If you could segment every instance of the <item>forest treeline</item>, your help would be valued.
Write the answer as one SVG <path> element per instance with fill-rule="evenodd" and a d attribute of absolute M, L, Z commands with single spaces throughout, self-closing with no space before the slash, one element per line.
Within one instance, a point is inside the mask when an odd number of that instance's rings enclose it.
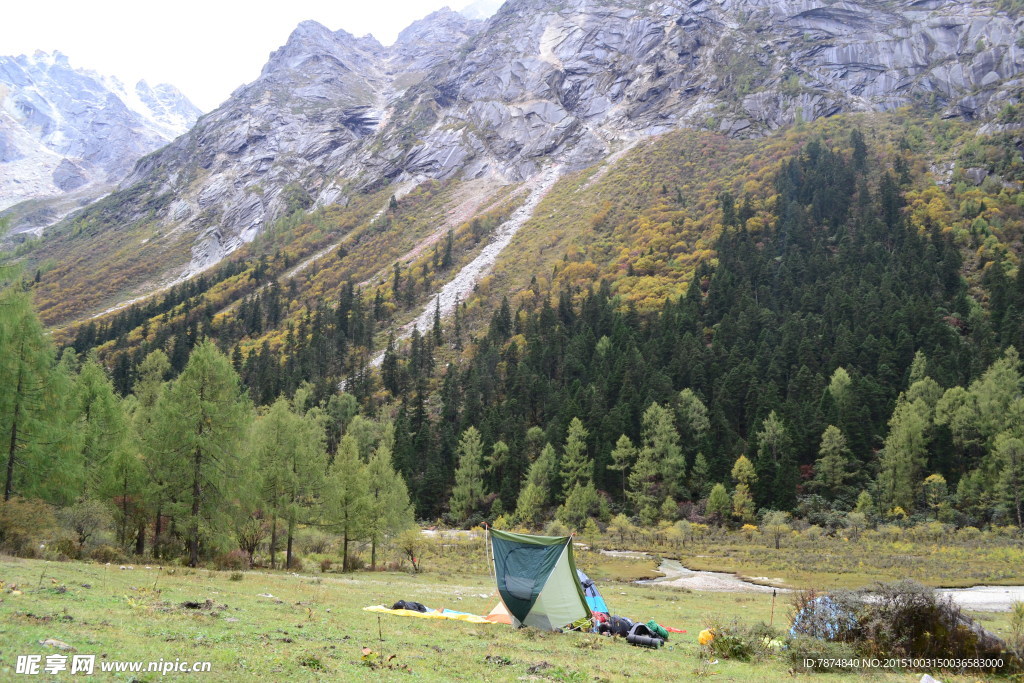
<path fill-rule="evenodd" d="M 283 567 L 292 567 L 294 537 L 299 525 L 316 527 L 341 538 L 343 566 L 349 566 L 349 545 L 353 540 L 369 543 L 374 564 L 377 547 L 413 525 L 413 511 L 404 481 L 392 465 L 394 425 L 361 417 L 351 395 L 336 395 L 322 407 L 310 404 L 306 388 L 256 410 L 229 360 L 212 341 L 202 341 L 191 352 L 181 373 L 167 381 L 172 365 L 163 350 L 152 351 L 142 362 L 133 393 L 123 398 L 117 394 L 108 375 L 92 354 L 81 361 L 72 349 L 65 350 L 58 360 L 26 294 L 11 286 L 0 295 L 0 387 L 0 425 L 3 436 L 3 502 L 0 506 L 0 546 L 15 552 L 30 552 L 60 524 L 67 534 L 58 538 L 58 547 L 65 556 L 79 556 L 92 538 L 112 529 L 117 549 L 160 558 L 184 557 L 191 566 L 232 551 L 242 551 L 251 562 L 257 547 L 266 542 L 272 567 L 279 551 L 284 553 Z"/>
<path fill-rule="evenodd" d="M 621 513 L 647 525 L 682 519 L 740 526 L 769 511 L 792 513 L 825 527 L 928 518 L 963 525 L 1020 525 L 1024 492 L 1024 402 L 1018 348 L 1024 348 L 1024 270 L 1002 259 L 984 265 L 983 303 L 967 288 L 961 249 L 939 220 L 910 225 L 904 201 L 912 177 L 905 163 L 879 164 L 855 130 L 846 152 L 815 141 L 783 164 L 774 182 L 769 221 L 752 228 L 749 198 L 719 195 L 723 232 L 715 247 L 716 261 L 702 263 L 686 294 L 666 301 L 661 311 L 644 315 L 621 303 L 607 280 L 588 289 L 541 293 L 516 311 L 504 300 L 485 328 L 470 334 L 456 317 L 415 332 L 407 345 L 389 341 L 379 371 L 366 363 L 379 306 L 348 284 L 275 350 L 266 345 L 247 354 L 195 324 L 183 342 L 174 334 L 119 376 L 87 351 L 89 332 L 58 355 L 43 332 L 24 287 L 6 288 L 0 319 L 0 426 L 4 457 L 4 514 L 0 542 L 10 545 L 16 517 L 38 501 L 56 505 L 69 520 L 109 513 L 122 546 L 198 561 L 213 554 L 264 542 L 289 553 L 297 525 L 316 525 L 352 540 L 384 541 L 410 525 L 414 517 L 467 525 L 487 520 L 536 528 L 553 519 L 578 530 Z M 265 325 L 284 293 L 273 284 L 245 301 L 229 326 Z M 337 390 L 339 367 L 349 369 L 344 393 Z M 393 289 L 399 292 L 404 273 L 395 269 Z"/>

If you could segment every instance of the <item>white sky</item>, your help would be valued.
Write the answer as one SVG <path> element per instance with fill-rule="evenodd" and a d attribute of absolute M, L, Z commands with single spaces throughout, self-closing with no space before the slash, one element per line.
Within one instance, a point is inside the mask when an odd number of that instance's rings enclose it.
<path fill-rule="evenodd" d="M 400 31 L 414 21 L 446 5 L 460 10 L 472 0 L 273 0 L 269 2 L 225 0 L 22 0 L 7 3 L 0 16 L 0 55 L 32 54 L 36 49 L 51 52 L 58 50 L 68 56 L 72 66 L 117 76 L 130 85 L 143 78 L 152 85 L 165 82 L 176 86 L 204 112 L 215 108 L 238 87 L 255 79 L 272 51 L 281 46 L 298 23 L 310 18 L 333 30 L 343 29 L 359 37 L 370 32 L 385 45 L 392 43 Z"/>

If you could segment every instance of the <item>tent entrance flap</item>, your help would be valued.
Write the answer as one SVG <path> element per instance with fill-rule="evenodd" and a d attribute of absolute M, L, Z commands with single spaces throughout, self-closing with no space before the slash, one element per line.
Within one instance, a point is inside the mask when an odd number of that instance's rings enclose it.
<path fill-rule="evenodd" d="M 523 624 L 551 630 L 590 616 L 590 610 L 579 582 L 572 549 L 571 537 L 552 537 L 527 535 L 491 530 L 491 538 L 497 587 L 503 602 L 511 616 L 514 626 Z"/>

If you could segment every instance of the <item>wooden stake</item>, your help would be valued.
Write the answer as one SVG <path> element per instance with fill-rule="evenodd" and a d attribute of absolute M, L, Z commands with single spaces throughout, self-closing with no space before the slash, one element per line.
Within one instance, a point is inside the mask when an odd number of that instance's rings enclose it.
<path fill-rule="evenodd" d="M 771 605 L 770 628 L 773 624 L 775 603 L 777 590 L 773 589 L 772 601 Z"/>

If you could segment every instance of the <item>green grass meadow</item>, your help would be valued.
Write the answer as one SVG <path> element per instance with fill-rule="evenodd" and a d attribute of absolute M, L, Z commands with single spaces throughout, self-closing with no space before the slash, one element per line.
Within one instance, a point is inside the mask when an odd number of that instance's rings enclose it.
<path fill-rule="evenodd" d="M 551 633 L 493 625 L 378 615 L 361 608 L 407 598 L 430 606 L 486 615 L 496 602 L 493 583 L 484 569 L 456 570 L 457 556 L 417 574 L 399 571 L 338 573 L 252 571 L 243 573 L 137 564 L 123 570 L 116 565 L 1 558 L 0 566 L 0 680 L 118 680 L 289 681 L 410 679 L 435 680 L 677 681 L 703 679 L 717 681 L 850 680 L 850 674 L 795 674 L 782 654 L 754 663 L 727 661 L 707 662 L 696 639 L 708 620 L 753 624 L 773 620 L 771 593 L 704 593 L 616 581 L 614 575 L 635 576 L 638 561 L 605 559 L 588 570 L 607 578 L 598 584 L 613 613 L 684 629 L 659 650 L 635 648 L 621 639 L 581 633 Z M 27 676 L 14 673 L 19 654 L 61 654 L 58 650 L 39 644 L 50 637 L 75 648 L 62 654 L 96 654 L 98 661 L 210 661 L 210 674 L 99 673 L 91 677 L 67 674 Z M 791 596 L 779 593 L 774 610 L 774 626 L 787 628 Z M 880 671 L 865 674 L 875 681 L 919 681 L 921 673 Z M 1007 627 L 1006 615 L 985 615 L 984 626 L 997 632 Z M 977 681 L 979 676 L 941 676 L 942 681 Z M 184 607 L 185 602 L 199 603 L 199 608 Z"/>

